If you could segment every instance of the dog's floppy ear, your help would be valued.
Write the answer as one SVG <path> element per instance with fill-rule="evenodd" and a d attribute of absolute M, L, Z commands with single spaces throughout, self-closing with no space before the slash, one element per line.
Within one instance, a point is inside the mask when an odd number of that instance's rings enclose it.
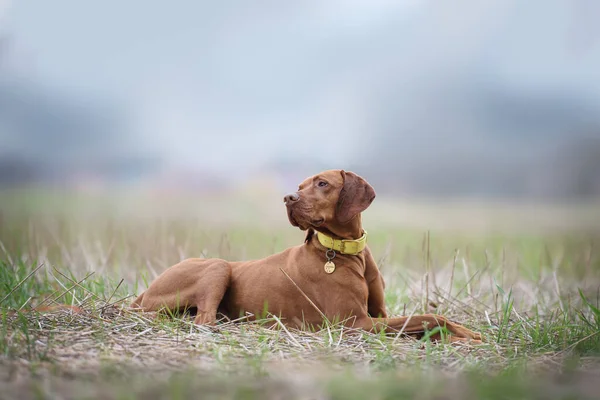
<path fill-rule="evenodd" d="M 372 186 L 359 176 L 351 172 L 346 172 L 342 170 L 341 173 L 344 180 L 344 185 L 340 193 L 337 206 L 336 215 L 337 219 L 342 223 L 346 223 L 352 219 L 357 215 L 367 209 L 374 199 L 376 195 Z"/>

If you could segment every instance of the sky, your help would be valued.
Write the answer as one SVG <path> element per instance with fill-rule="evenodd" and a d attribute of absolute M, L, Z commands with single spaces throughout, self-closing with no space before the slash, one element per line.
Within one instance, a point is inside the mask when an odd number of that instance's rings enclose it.
<path fill-rule="evenodd" d="M 10 34 L 13 71 L 67 96 L 100 99 L 116 104 L 130 119 L 138 140 L 156 151 L 173 167 L 217 168 L 224 171 L 258 166 L 266 160 L 297 159 L 317 160 L 328 167 L 360 161 L 366 147 L 376 154 L 386 143 L 403 143 L 403 157 L 421 157 L 431 143 L 457 147 L 472 146 L 474 152 L 496 146 L 485 132 L 504 133 L 480 119 L 479 98 L 490 93 L 528 102 L 565 96 L 596 110 L 600 109 L 600 32 L 594 16 L 600 16 L 600 4 L 592 0 L 460 0 L 442 3 L 432 0 L 343 0 L 290 2 L 272 1 L 241 2 L 110 0 L 87 2 L 72 0 L 0 1 L 0 32 Z M 388 142 L 386 135 L 394 135 L 394 140 Z"/>
<path fill-rule="evenodd" d="M 116 99 L 133 114 L 149 138 L 162 148 L 166 145 L 178 157 L 190 160 L 206 148 L 223 148 L 222 137 L 229 137 L 226 148 L 234 156 L 245 152 L 252 142 L 269 141 L 271 145 L 253 147 L 253 157 L 260 158 L 273 154 L 274 150 L 289 148 L 308 155 L 315 150 L 308 143 L 329 134 L 333 130 L 355 133 L 346 115 L 355 105 L 348 90 L 353 90 L 336 81 L 337 66 L 327 64 L 327 60 L 335 57 L 322 53 L 334 50 L 319 43 L 366 29 L 386 17 L 387 12 L 406 14 L 413 12 L 414 2 L 400 3 L 382 0 L 364 2 L 351 0 L 349 8 L 339 2 L 292 7 L 274 1 L 253 3 L 236 2 L 224 3 L 185 1 L 170 3 L 155 1 L 119 1 L 87 2 L 57 1 L 13 2 L 5 18 L 8 30 L 18 45 L 17 63 L 38 79 L 67 91 Z M 340 144 L 329 147 L 327 156 L 341 161 L 349 147 Z M 211 163 L 217 156 L 211 152 L 196 162 Z M 332 75 L 334 82 L 327 82 Z"/>

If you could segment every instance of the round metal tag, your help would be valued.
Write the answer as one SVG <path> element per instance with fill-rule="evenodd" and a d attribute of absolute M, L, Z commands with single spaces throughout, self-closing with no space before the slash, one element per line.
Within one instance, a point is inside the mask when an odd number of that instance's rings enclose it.
<path fill-rule="evenodd" d="M 329 274 L 333 273 L 335 270 L 335 264 L 331 261 L 329 261 L 325 263 L 324 268 L 325 272 Z"/>

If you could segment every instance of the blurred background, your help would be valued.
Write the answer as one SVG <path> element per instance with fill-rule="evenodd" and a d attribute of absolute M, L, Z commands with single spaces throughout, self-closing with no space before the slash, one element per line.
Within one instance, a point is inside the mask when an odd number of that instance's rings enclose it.
<path fill-rule="evenodd" d="M 594 0 L 461 0 L 446 2 L 427 0 L 341 0 L 289 2 L 271 1 L 244 2 L 105 0 L 100 2 L 0 0 L 0 186 L 102 187 L 136 186 L 214 191 L 243 186 L 255 181 L 278 191 L 293 190 L 301 179 L 328 167 L 355 170 L 375 185 L 378 193 L 397 197 L 525 199 L 563 200 L 598 198 L 600 189 L 600 1 Z"/>

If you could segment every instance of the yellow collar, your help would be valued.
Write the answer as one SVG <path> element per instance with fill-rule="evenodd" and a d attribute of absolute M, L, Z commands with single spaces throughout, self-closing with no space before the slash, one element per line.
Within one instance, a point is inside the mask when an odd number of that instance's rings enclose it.
<path fill-rule="evenodd" d="M 322 233 L 317 230 L 317 237 L 320 243 L 325 247 L 329 249 L 332 249 L 342 254 L 355 255 L 359 254 L 366 247 L 367 239 L 367 232 L 363 231 L 363 235 L 359 239 L 351 240 L 345 240 L 335 239 Z"/>

